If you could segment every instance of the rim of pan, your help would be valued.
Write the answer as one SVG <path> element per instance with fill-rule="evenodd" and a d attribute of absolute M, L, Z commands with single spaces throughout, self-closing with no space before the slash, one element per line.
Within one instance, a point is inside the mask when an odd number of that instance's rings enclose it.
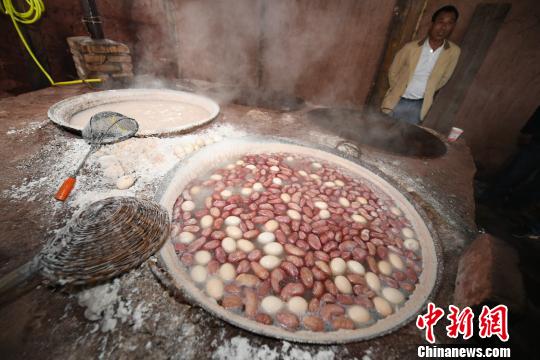
<path fill-rule="evenodd" d="M 219 115 L 220 109 L 218 104 L 213 100 L 205 96 L 183 91 L 164 89 L 138 88 L 136 89 L 128 89 L 108 90 L 88 93 L 67 98 L 52 105 L 48 110 L 48 116 L 51 121 L 62 127 L 80 134 L 84 126 L 74 125 L 70 123 L 71 118 L 79 112 L 85 110 L 101 105 L 115 103 L 125 101 L 138 101 L 159 100 L 188 102 L 191 104 L 200 106 L 209 112 L 209 115 L 191 123 L 172 127 L 163 128 L 140 129 L 135 136 L 146 136 L 166 134 L 184 132 L 196 128 L 214 120 Z"/>

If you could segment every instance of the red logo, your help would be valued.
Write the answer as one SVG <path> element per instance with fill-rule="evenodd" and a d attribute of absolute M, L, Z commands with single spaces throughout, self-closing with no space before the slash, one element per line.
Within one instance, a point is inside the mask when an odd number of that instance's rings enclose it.
<path fill-rule="evenodd" d="M 507 325 L 507 314 L 508 310 L 505 305 L 499 305 L 490 310 L 487 306 L 483 306 L 482 311 L 479 317 L 480 337 L 485 338 L 490 337 L 493 335 L 497 335 L 500 339 L 500 340 L 505 342 L 508 341 L 509 337 Z"/>
<path fill-rule="evenodd" d="M 478 321 L 479 327 L 479 336 L 485 338 L 497 335 L 501 340 L 506 342 L 509 338 L 508 327 L 508 319 L 507 321 L 508 311 L 507 306 L 503 305 L 499 305 L 491 309 L 484 305 Z M 471 308 L 467 307 L 460 311 L 459 308 L 453 305 L 449 305 L 449 311 L 447 318 L 450 324 L 446 326 L 447 336 L 451 338 L 456 338 L 461 334 L 465 340 L 472 337 L 474 329 L 473 318 L 474 320 L 474 314 Z M 428 303 L 427 312 L 425 315 L 418 315 L 416 322 L 416 326 L 421 330 L 425 330 L 425 336 L 427 341 L 432 344 L 435 342 L 434 327 L 437 323 L 445 314 L 444 310 L 436 306 L 432 303 Z"/>
<path fill-rule="evenodd" d="M 467 307 L 460 312 L 458 307 L 451 305 L 449 307 L 450 313 L 447 317 L 451 324 L 446 327 L 447 332 L 447 336 L 451 338 L 457 338 L 459 334 L 463 334 L 463 339 L 469 339 L 473 334 L 473 322 L 474 314 L 469 306 Z"/>
<path fill-rule="evenodd" d="M 416 322 L 416 326 L 420 329 L 426 329 L 426 337 L 427 341 L 433 344 L 435 341 L 435 337 L 433 332 L 433 328 L 438 321 L 444 316 L 444 309 L 436 307 L 433 303 L 428 303 L 428 311 L 426 315 L 419 315 Z"/>

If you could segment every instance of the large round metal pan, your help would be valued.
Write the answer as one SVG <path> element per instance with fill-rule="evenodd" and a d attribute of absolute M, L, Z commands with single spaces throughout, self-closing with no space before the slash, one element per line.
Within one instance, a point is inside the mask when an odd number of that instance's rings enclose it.
<path fill-rule="evenodd" d="M 174 104 L 186 104 L 200 108 L 204 111 L 204 115 L 188 122 L 179 120 L 178 124 L 174 124 L 163 127 L 158 121 L 143 123 L 139 122 L 140 127 L 136 136 L 146 136 L 173 133 L 185 132 L 205 124 L 216 118 L 220 111 L 219 105 L 208 97 L 202 96 L 187 92 L 161 89 L 123 89 L 119 90 L 111 90 L 89 93 L 65 99 L 55 104 L 49 108 L 48 115 L 52 122 L 79 134 L 84 125 L 72 123 L 72 120 L 75 115 L 81 112 L 103 105 L 108 105 L 112 108 L 105 110 L 121 112 L 114 109 L 115 103 L 130 102 L 136 102 L 139 106 L 144 107 L 145 102 L 149 103 L 155 101 Z M 123 115 L 132 117 L 128 112 Z M 156 119 L 160 116 L 156 113 Z"/>
<path fill-rule="evenodd" d="M 386 180 L 354 160 L 345 158 L 330 150 L 297 144 L 280 139 L 249 138 L 240 140 L 228 140 L 206 147 L 180 163 L 167 175 L 156 197 L 172 217 L 174 203 L 188 184 L 202 174 L 207 172 L 219 163 L 236 160 L 245 154 L 290 153 L 317 159 L 333 164 L 353 176 L 366 179 L 394 200 L 395 204 L 405 213 L 418 237 L 421 247 L 422 262 L 423 270 L 416 288 L 407 301 L 397 312 L 364 328 L 326 332 L 313 332 L 304 330 L 293 332 L 271 325 L 264 325 L 227 310 L 222 307 L 197 287 L 176 255 L 174 247 L 170 239 L 164 246 L 158 256 L 159 265 L 167 272 L 174 287 L 181 290 L 182 295 L 190 301 L 229 323 L 258 334 L 298 342 L 325 344 L 345 343 L 369 339 L 393 331 L 409 322 L 423 307 L 430 297 L 435 287 L 440 269 L 440 250 L 433 235 L 434 231 L 418 212 L 422 209 L 416 209 L 406 197 Z"/>

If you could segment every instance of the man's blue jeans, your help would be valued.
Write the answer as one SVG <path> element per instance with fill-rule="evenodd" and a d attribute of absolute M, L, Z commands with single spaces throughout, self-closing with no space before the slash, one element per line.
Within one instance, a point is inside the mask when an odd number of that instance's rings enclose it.
<path fill-rule="evenodd" d="M 402 97 L 398 103 L 394 108 L 390 114 L 393 118 L 399 120 L 407 122 L 413 124 L 418 124 L 420 121 L 420 115 L 423 102 L 423 99 L 415 100 L 407 99 Z"/>

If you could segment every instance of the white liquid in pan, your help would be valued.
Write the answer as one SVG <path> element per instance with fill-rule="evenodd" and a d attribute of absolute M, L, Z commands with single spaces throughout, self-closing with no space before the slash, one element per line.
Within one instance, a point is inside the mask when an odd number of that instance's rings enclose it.
<path fill-rule="evenodd" d="M 206 119 L 210 116 L 210 112 L 200 106 L 188 103 L 175 101 L 151 100 L 132 100 L 100 105 L 87 109 L 75 114 L 70 120 L 70 124 L 75 127 L 83 128 L 94 114 L 104 111 L 112 111 L 120 113 L 136 120 L 139 125 L 139 131 L 143 131 L 172 128 L 183 126 Z"/>

